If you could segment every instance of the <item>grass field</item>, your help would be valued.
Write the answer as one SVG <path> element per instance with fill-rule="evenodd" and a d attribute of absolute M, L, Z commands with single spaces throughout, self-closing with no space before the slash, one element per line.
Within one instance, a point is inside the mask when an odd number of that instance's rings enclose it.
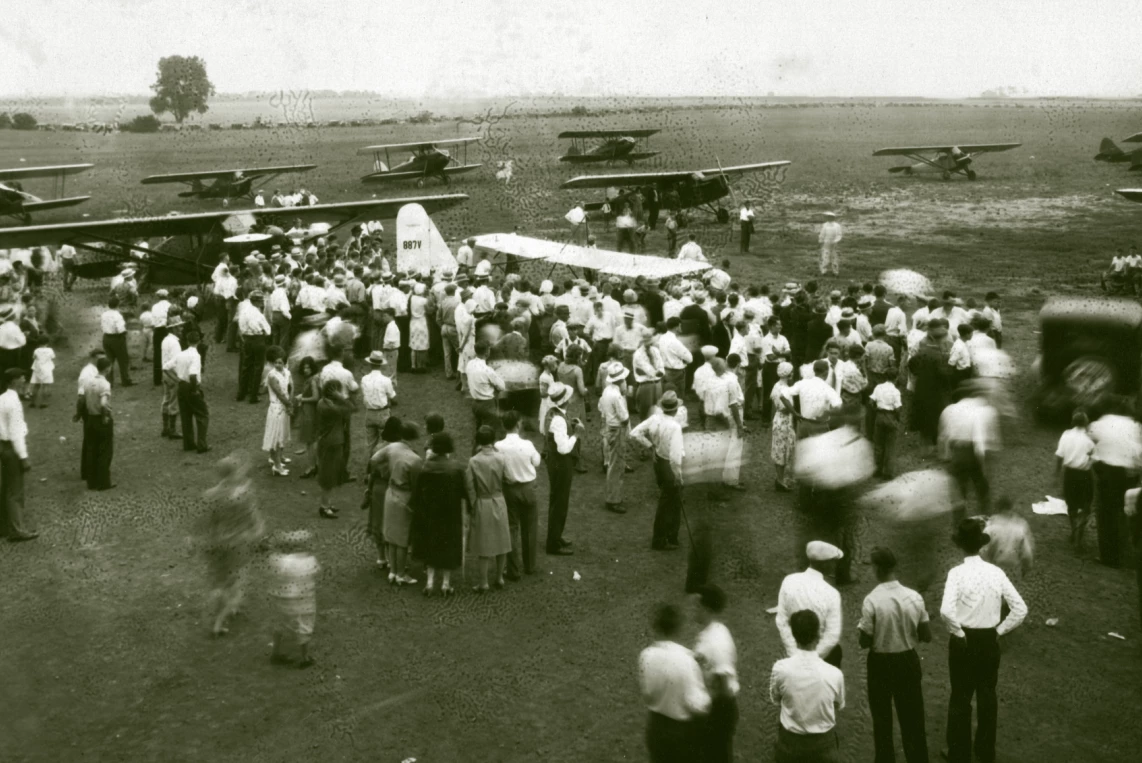
<path fill-rule="evenodd" d="M 492 596 L 423 600 L 417 591 L 390 589 L 375 572 L 356 485 L 339 490 L 340 521 L 318 520 L 314 484 L 258 473 L 257 486 L 272 528 L 313 528 L 322 565 L 315 668 L 303 673 L 271 668 L 267 660 L 270 602 L 258 592 L 264 570 L 252 571 L 249 607 L 225 640 L 213 641 L 202 615 L 204 569 L 189 540 L 212 463 L 158 438 L 158 394 L 148 383 L 117 393 L 116 491 L 88 495 L 77 478 L 80 431 L 71 421 L 72 383 L 95 336 L 104 286 L 92 283 L 68 298 L 70 346 L 59 351 L 53 406 L 28 413 L 32 463 L 28 503 L 44 534 L 35 543 L 1 546 L 0 706 L 6 708 L 0 760 L 322 761 L 644 761 L 635 664 L 650 637 L 646 616 L 655 600 L 679 598 L 686 557 L 648 551 L 655 488 L 645 463 L 627 479 L 627 516 L 604 512 L 600 469 L 576 479 L 568 528 L 577 555 L 542 560 L 543 573 Z M 369 197 L 357 180 L 370 165 L 356 147 L 425 136 L 487 135 L 484 161 L 514 160 L 515 176 L 507 187 L 483 170 L 455 186 L 472 199 L 436 219 L 446 237 L 523 227 L 528 234 L 555 235 L 574 196 L 556 189 L 572 173 L 554 162 L 561 129 L 613 124 L 657 126 L 663 168 L 705 167 L 773 159 L 793 159 L 782 193 L 765 206 L 753 258 L 739 257 L 724 228 L 699 225 L 700 242 L 745 283 L 812 278 L 819 212 L 838 209 L 846 226 L 843 279 L 868 280 L 887 267 L 912 267 L 969 297 L 994 288 L 1006 294 L 1005 346 L 1026 367 L 1037 353 L 1036 311 L 1050 293 L 1092 293 L 1113 249 L 1137 241 L 1139 208 L 1113 196 L 1110 189 L 1135 185 L 1122 169 L 1090 161 L 1100 138 L 1139 130 L 1136 108 L 1112 104 L 845 106 L 777 109 L 726 102 L 708 108 L 579 119 L 519 115 L 495 124 L 209 132 L 143 136 L 0 132 L 0 165 L 84 160 L 98 165 L 68 189 L 96 196 L 80 210 L 97 219 L 117 212 L 210 209 L 137 182 L 151 173 L 297 161 L 321 165 L 303 180 L 324 202 Z M 1067 547 L 1064 518 L 1030 516 L 1029 503 L 1052 491 L 1054 434 L 1023 421 L 1009 435 L 994 489 L 1015 499 L 1032 523 L 1038 543 L 1037 567 L 1020 587 L 1031 609 L 1026 625 L 1009 640 L 1000 677 L 1000 761 L 1127 761 L 1139 750 L 1140 631 L 1132 572 L 1109 570 Z M 738 760 L 769 760 L 777 713 L 765 700 L 770 666 L 781 650 L 771 616 L 765 614 L 792 562 L 792 500 L 773 491 L 766 434 L 749 435 L 748 493 L 708 501 L 704 491 L 687 490 L 689 517 L 710 520 L 718 543 L 713 575 L 732 596 L 728 622 L 738 642 L 742 686 Z M 952 141 L 1022 140 L 1023 149 L 978 161 L 979 181 L 893 178 L 870 152 L 883 145 Z M 206 369 L 214 455 L 259 446 L 265 407 L 234 403 L 235 356 L 213 350 Z M 872 572 L 864 566 L 861 583 L 843 590 L 848 706 L 838 722 L 846 760 L 871 760 L 872 735 L 855 627 Z M 466 453 L 470 413 L 440 374 L 402 383 L 399 413 L 421 420 L 428 410 L 442 411 Z M 929 743 L 935 757 L 942 745 L 948 688 L 945 636 L 938 625 L 936 643 L 923 648 Z M 911 436 L 900 443 L 901 469 L 929 466 Z M 885 527 L 872 515 L 862 520 L 862 550 L 885 539 Z M 364 434 L 357 428 L 353 471 L 363 468 Z M 939 590 L 929 594 L 929 612 L 937 615 Z M 418 192 L 404 187 L 381 191 L 394 197 Z M 940 562 L 956 562 L 949 543 Z"/>

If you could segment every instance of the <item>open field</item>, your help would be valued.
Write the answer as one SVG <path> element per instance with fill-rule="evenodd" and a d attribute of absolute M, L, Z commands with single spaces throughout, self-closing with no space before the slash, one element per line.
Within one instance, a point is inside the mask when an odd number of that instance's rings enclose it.
<path fill-rule="evenodd" d="M 567 534 L 576 544 L 575 557 L 541 559 L 542 573 L 492 596 L 423 600 L 417 591 L 390 589 L 375 571 L 356 484 L 338 491 L 342 520 L 324 523 L 316 515 L 316 484 L 259 473 L 256 481 L 271 528 L 312 527 L 321 564 L 315 668 L 303 673 L 270 668 L 267 658 L 269 602 L 259 591 L 263 570 L 253 570 L 247 611 L 224 641 L 210 640 L 201 612 L 204 570 L 189 541 L 200 492 L 211 484 L 211 457 L 188 455 L 158 436 L 158 393 L 147 384 L 116 392 L 116 491 L 88 495 L 78 480 L 79 427 L 71 422 L 73 381 L 95 336 L 104 286 L 92 284 L 68 297 L 71 346 L 60 350 L 52 407 L 31 412 L 29 505 L 44 534 L 32 544 L 1 544 L 0 706 L 7 708 L 0 760 L 323 761 L 644 761 L 635 658 L 650 637 L 646 617 L 653 603 L 681 592 L 686 556 L 648 551 L 655 487 L 646 463 L 627 479 L 627 516 L 604 513 L 599 465 L 576 479 Z M 1037 353 L 1036 312 L 1047 294 L 1093 292 L 1114 248 L 1137 242 L 1141 209 L 1110 194 L 1138 182 L 1120 167 L 1091 162 L 1099 138 L 1142 130 L 1137 108 L 1056 102 L 993 109 L 984 104 L 771 108 L 727 102 L 709 108 L 581 119 L 523 116 L 486 124 L 108 135 L 0 131 L 0 166 L 68 161 L 96 163 L 68 189 L 96 196 L 75 212 L 103 216 L 213 208 L 175 198 L 176 189 L 138 185 L 145 174 L 300 161 L 321 165 L 301 181 L 325 202 L 366 198 L 374 191 L 356 182 L 371 162 L 354 151 L 371 143 L 483 133 L 485 162 L 514 160 L 514 178 L 506 187 L 484 170 L 453 185 L 472 199 L 435 219 L 446 237 L 511 229 L 555 237 L 574 197 L 557 184 L 579 172 L 557 165 L 559 130 L 614 124 L 662 127 L 652 141 L 664 168 L 710 167 L 773 159 L 793 159 L 782 191 L 764 206 L 752 257 L 742 258 L 722 226 L 696 226 L 708 254 L 728 256 L 736 279 L 774 284 L 813 277 L 818 213 L 836 208 L 846 226 L 842 280 L 869 280 L 886 267 L 911 267 L 967 297 L 995 288 L 1005 294 L 1005 347 L 1025 367 Z M 1027 622 L 1008 642 L 1000 679 L 999 761 L 1127 761 L 1142 744 L 1138 715 L 1142 640 L 1132 571 L 1107 570 L 1093 560 L 1093 537 L 1078 558 L 1067 547 L 1065 518 L 1032 516 L 1039 551 L 1035 570 L 1020 586 L 1031 610 Z M 773 492 L 767 433 L 749 435 L 748 493 L 708 501 L 704 490 L 687 490 L 689 518 L 710 520 L 718 542 L 713 575 L 731 594 L 728 622 L 738 644 L 742 686 L 738 760 L 769 760 L 777 713 L 766 700 L 769 669 L 781 650 L 772 618 L 765 613 L 792 561 L 792 498 Z M 880 146 L 941 141 L 1022 140 L 1022 149 L 978 160 L 979 181 L 890 177 L 890 160 L 868 156 Z M 214 455 L 260 446 L 265 407 L 233 402 L 236 358 L 212 348 L 206 370 Z M 1009 433 L 994 491 L 1011 496 L 1029 516 L 1031 502 L 1052 491 L 1054 434 L 1023 421 Z M 861 599 L 873 585 L 870 567 L 861 567 L 862 582 L 843 590 L 848 704 L 838 723 L 846 760 L 871 760 L 872 735 L 856 628 Z M 440 373 L 402 380 L 399 414 L 417 418 L 439 409 L 467 453 L 471 416 Z M 939 625 L 935 643 L 922 648 L 929 745 L 936 760 L 944 735 L 947 696 L 946 639 Z M 900 469 L 930 466 L 914 434 L 900 442 Z M 864 552 L 886 537 L 877 517 L 865 517 L 860 536 Z M 358 422 L 352 471 L 363 469 L 364 435 Z M 411 185 L 378 190 L 392 197 L 421 193 Z M 927 597 L 936 618 L 939 590 Z M 940 561 L 956 562 L 950 543 Z"/>

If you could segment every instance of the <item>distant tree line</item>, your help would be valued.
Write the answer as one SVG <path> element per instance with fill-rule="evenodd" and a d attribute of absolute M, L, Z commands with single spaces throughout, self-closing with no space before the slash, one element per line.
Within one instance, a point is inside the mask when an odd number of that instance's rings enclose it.
<path fill-rule="evenodd" d="M 11 116 L 8 112 L 0 112 L 0 129 L 33 130 L 37 128 L 38 123 L 36 119 L 32 114 L 25 112 L 18 112 Z"/>

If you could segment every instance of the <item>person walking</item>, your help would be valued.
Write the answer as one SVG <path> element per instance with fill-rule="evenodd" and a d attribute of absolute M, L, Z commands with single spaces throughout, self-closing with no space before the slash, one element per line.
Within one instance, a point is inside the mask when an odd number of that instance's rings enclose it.
<path fill-rule="evenodd" d="M 102 343 L 105 353 L 114 363 L 118 363 L 123 386 L 128 387 L 134 384 L 130 378 L 130 361 L 128 356 L 127 329 L 124 317 L 118 309 L 119 305 L 119 299 L 113 296 L 108 300 L 108 308 L 101 315 L 100 320 L 102 331 Z M 108 376 L 109 383 L 114 384 L 114 366 Z"/>
<path fill-rule="evenodd" d="M 549 397 L 552 405 L 547 411 L 545 423 L 546 438 L 544 454 L 547 466 L 549 485 L 548 517 L 545 550 L 548 555 L 572 555 L 571 543 L 563 538 L 569 507 L 575 462 L 581 437 L 586 432 L 583 423 L 577 419 L 568 422 L 566 408 L 576 391 L 559 381 L 549 385 Z"/>
<path fill-rule="evenodd" d="M 507 560 L 505 576 L 508 580 L 518 580 L 521 574 L 533 574 L 536 570 L 536 551 L 538 539 L 538 517 L 534 486 L 537 468 L 541 461 L 541 456 L 533 444 L 519 435 L 521 418 L 518 412 L 510 411 L 503 416 L 503 425 L 506 431 L 505 437 L 494 445 L 504 462 L 503 494 L 507 506 L 509 527 L 511 538 L 511 552 Z"/>
<path fill-rule="evenodd" d="M 696 623 L 702 627 L 694 647 L 694 655 L 702 669 L 706 687 L 711 697 L 711 705 L 701 737 L 702 759 L 705 763 L 730 763 L 734 760 L 733 739 L 739 717 L 737 697 L 740 688 L 736 669 L 737 657 L 736 646 L 729 630 L 721 620 L 726 604 L 726 593 L 715 584 L 703 584 L 696 591 Z"/>
<path fill-rule="evenodd" d="M 648 717 L 645 737 L 651 763 L 692 763 L 700 758 L 700 721 L 710 711 L 711 699 L 706 687 L 702 671 L 693 653 L 678 642 L 682 627 L 682 615 L 678 607 L 661 603 L 655 609 L 652 626 L 657 641 L 640 652 L 639 673 L 641 694 L 648 711 Z"/>
<path fill-rule="evenodd" d="M 1089 519 L 1094 490 L 1092 468 L 1095 445 L 1088 432 L 1089 418 L 1083 410 L 1076 410 L 1072 415 L 1072 427 L 1061 435 L 1056 451 L 1056 478 L 1060 479 L 1063 497 L 1066 503 L 1071 530 L 1070 542 L 1076 550 L 1080 550 Z"/>
<path fill-rule="evenodd" d="M 800 646 L 791 628 L 791 619 L 794 613 L 803 610 L 813 611 L 821 629 L 815 648 L 823 660 L 839 668 L 842 660 L 842 649 L 839 643 L 842 630 L 842 614 L 840 593 L 825 580 L 825 576 L 832 574 L 838 560 L 844 556 L 842 550 L 824 541 L 814 540 L 807 543 L 806 552 L 809 566 L 805 571 L 789 574 L 783 580 L 779 591 L 776 618 L 776 626 L 788 656 L 793 657 Z"/>
<path fill-rule="evenodd" d="M 468 497 L 468 508 L 471 519 L 468 546 L 470 552 L 479 559 L 479 581 L 472 591 L 481 595 L 489 590 L 489 566 L 495 564 L 493 585 L 498 589 L 503 589 L 505 561 L 512 548 L 507 506 L 502 492 L 505 472 L 504 460 L 495 449 L 495 432 L 491 427 L 481 426 L 476 434 L 477 451 L 469 460 L 465 475 L 465 481 Z"/>
<path fill-rule="evenodd" d="M 38 535 L 26 522 L 24 474 L 31 469 L 27 447 L 28 428 L 26 424 L 21 398 L 26 373 L 18 367 L 5 370 L 3 378 L 5 388 L 0 397 L 0 537 L 5 537 L 11 542 L 34 540 Z"/>
<path fill-rule="evenodd" d="M 956 402 L 944 409 L 939 419 L 938 443 L 941 456 L 945 460 L 949 474 L 956 483 L 959 493 L 954 514 L 956 521 L 965 518 L 968 488 L 973 486 L 982 514 L 991 514 L 990 485 L 989 475 L 994 468 L 995 455 L 999 449 L 999 416 L 982 395 L 978 395 L 970 386 L 960 386 L 955 392 Z"/>
<path fill-rule="evenodd" d="M 598 403 L 598 407 L 603 425 L 606 478 L 605 497 L 605 509 L 615 513 L 623 514 L 627 511 L 623 506 L 623 480 L 627 467 L 626 451 L 630 428 L 629 413 L 623 383 L 630 373 L 624 366 L 616 365 L 606 377 L 606 385 Z"/>
<path fill-rule="evenodd" d="M 651 548 L 655 550 L 676 550 L 679 546 L 678 536 L 682 512 L 682 463 L 684 455 L 682 428 L 674 417 L 679 407 L 677 395 L 669 394 L 663 397 L 651 416 L 643 421 L 629 433 L 629 438 L 654 452 L 654 471 L 657 485 L 660 492 L 653 526 Z"/>
<path fill-rule="evenodd" d="M 916 650 L 917 644 L 931 642 L 931 628 L 924 601 L 919 593 L 902 585 L 896 578 L 896 557 L 888 548 L 876 548 L 870 553 L 878 584 L 864 599 L 858 628 L 860 647 L 869 650 L 867 661 L 867 693 L 873 724 L 875 763 L 895 763 L 892 712 L 894 703 L 901 730 L 901 737 L 906 763 L 928 763 L 920 658 Z"/>
<path fill-rule="evenodd" d="M 831 274 L 835 276 L 839 274 L 839 244 L 844 236 L 841 224 L 837 220 L 837 215 L 833 212 L 824 213 L 826 220 L 821 228 L 818 239 L 821 246 L 819 267 L 821 275 Z"/>
<path fill-rule="evenodd" d="M 114 488 L 115 484 L 111 482 L 110 472 L 114 449 L 114 423 L 110 406 L 111 388 L 107 376 L 111 370 L 111 360 L 103 355 L 96 363 L 98 375 L 85 384 L 85 407 L 91 441 L 88 452 L 89 464 L 86 470 L 88 489 L 101 491 Z"/>
<path fill-rule="evenodd" d="M 273 474 L 277 476 L 288 476 L 289 471 L 286 465 L 290 460 L 283 455 L 290 436 L 290 421 L 293 396 L 293 388 L 291 375 L 285 363 L 285 353 L 281 347 L 272 346 L 267 349 L 266 358 L 271 367 L 267 375 L 267 388 L 269 399 L 262 449 L 269 453 Z"/>
<path fill-rule="evenodd" d="M 230 617 L 237 612 L 242 601 L 245 570 L 252 558 L 255 545 L 264 537 L 265 523 L 254 496 L 248 460 L 235 454 L 218 461 L 216 465 L 217 483 L 202 495 L 207 507 L 203 517 L 202 545 L 207 564 L 207 574 L 210 584 L 208 611 L 212 619 L 212 634 L 217 637 L 228 633 L 227 623 Z"/>
<path fill-rule="evenodd" d="M 465 504 L 467 500 L 464 465 L 453 459 L 454 447 L 452 436 L 444 431 L 432 434 L 423 467 L 413 489 L 410 501 L 412 512 L 412 547 L 415 554 L 426 566 L 425 596 L 431 596 L 435 589 L 436 572 L 441 572 L 440 594 L 445 597 L 452 596 L 451 573 L 463 564 L 464 540 L 463 533 Z"/>
<path fill-rule="evenodd" d="M 207 443 L 207 436 L 209 425 L 209 408 L 204 397 L 202 361 L 198 348 L 200 336 L 197 331 L 191 330 L 186 333 L 186 349 L 181 350 L 175 357 L 173 367 L 178 383 L 178 411 L 182 421 L 182 438 L 184 451 L 196 450 L 200 454 L 212 450 Z"/>
<path fill-rule="evenodd" d="M 1142 452 L 1142 428 L 1131 415 L 1129 403 L 1122 402 L 1110 413 L 1106 413 L 1090 425 L 1089 434 L 1095 445 L 1092 456 L 1098 488 L 1096 509 L 1099 558 L 1102 564 L 1116 568 L 1121 565 L 1121 529 L 1123 522 L 1125 491 L 1135 484 L 1139 468 L 1139 459 Z"/>
<path fill-rule="evenodd" d="M 841 670 L 821 659 L 819 645 L 821 626 L 817 613 L 810 609 L 795 611 L 789 618 L 789 629 L 795 650 L 787 657 L 776 662 L 772 670 L 769 691 L 770 702 L 781 707 L 775 747 L 775 763 L 837 763 L 841 760 L 836 729 L 836 713 L 845 708 L 845 682 Z"/>
<path fill-rule="evenodd" d="M 997 734 L 998 703 L 996 694 L 1001 652 L 999 638 L 1019 626 L 1028 614 L 1027 606 L 1002 569 L 982 560 L 978 552 L 991 541 L 978 520 L 964 519 L 959 524 L 953 541 L 964 553 L 964 562 L 948 572 L 940 613 L 949 634 L 948 662 L 951 685 L 947 721 L 947 760 L 951 763 L 971 763 L 973 750 L 971 715 L 972 697 L 976 698 L 977 724 L 974 747 L 975 759 L 983 763 L 994 763 Z M 1011 611 L 1001 620 L 1001 605 L 1005 602 Z"/>

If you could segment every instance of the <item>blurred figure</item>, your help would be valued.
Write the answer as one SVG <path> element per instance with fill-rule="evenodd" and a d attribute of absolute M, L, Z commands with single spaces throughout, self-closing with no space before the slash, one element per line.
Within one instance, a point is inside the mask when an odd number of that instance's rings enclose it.
<path fill-rule="evenodd" d="M 989 478 L 995 455 L 1000 448 L 998 414 L 971 385 L 961 385 L 954 394 L 958 401 L 944 409 L 939 420 L 939 452 L 959 489 L 959 502 L 954 513 L 957 522 L 965 516 L 969 484 L 973 486 L 983 514 L 991 514 Z"/>
<path fill-rule="evenodd" d="M 711 704 L 702 735 L 703 763 L 730 763 L 734 760 L 733 739 L 739 717 L 737 698 L 739 687 L 736 668 L 737 657 L 736 646 L 729 630 L 720 619 L 726 604 L 726 595 L 720 587 L 712 584 L 702 585 L 697 594 L 696 623 L 703 628 L 696 639 L 694 654 L 702 670 L 706 686 L 711 698 Z"/>
<path fill-rule="evenodd" d="M 652 624 L 656 639 L 655 643 L 643 650 L 638 658 L 641 693 L 648 710 L 646 741 L 651 763 L 691 763 L 700 757 L 700 726 L 698 721 L 710 711 L 711 698 L 706 688 L 702 671 L 692 652 L 677 642 L 682 630 L 682 614 L 676 606 L 661 604 L 656 607 Z"/>
<path fill-rule="evenodd" d="M 815 611 L 806 609 L 793 613 L 789 619 L 789 628 L 796 647 L 793 653 L 773 665 L 769 691 L 770 702 L 781 707 L 777 739 L 775 745 L 775 759 L 777 763 L 840 763 L 839 744 L 835 729 L 837 712 L 845 707 L 844 677 L 840 669 L 823 661 L 819 655 L 820 622 Z"/>
<path fill-rule="evenodd" d="M 286 653 L 287 639 L 295 640 L 299 651 L 298 667 L 304 669 L 316 663 L 309 651 L 310 642 L 314 631 L 316 618 L 316 581 L 320 568 L 317 559 L 309 550 L 312 543 L 312 534 L 306 530 L 278 533 L 273 540 L 274 551 L 269 560 L 273 578 L 271 591 L 278 604 L 279 621 L 274 630 L 271 660 L 272 664 L 291 664 L 291 659 Z"/>
<path fill-rule="evenodd" d="M 991 541 L 980 550 L 980 557 L 986 561 L 999 567 L 1013 580 L 1022 580 L 1029 572 L 1033 563 L 1034 549 L 1034 540 L 1028 522 L 1015 511 L 1011 500 L 1005 496 L 996 501 L 996 513 L 989 517 L 976 517 L 985 523 L 985 530 Z"/>

